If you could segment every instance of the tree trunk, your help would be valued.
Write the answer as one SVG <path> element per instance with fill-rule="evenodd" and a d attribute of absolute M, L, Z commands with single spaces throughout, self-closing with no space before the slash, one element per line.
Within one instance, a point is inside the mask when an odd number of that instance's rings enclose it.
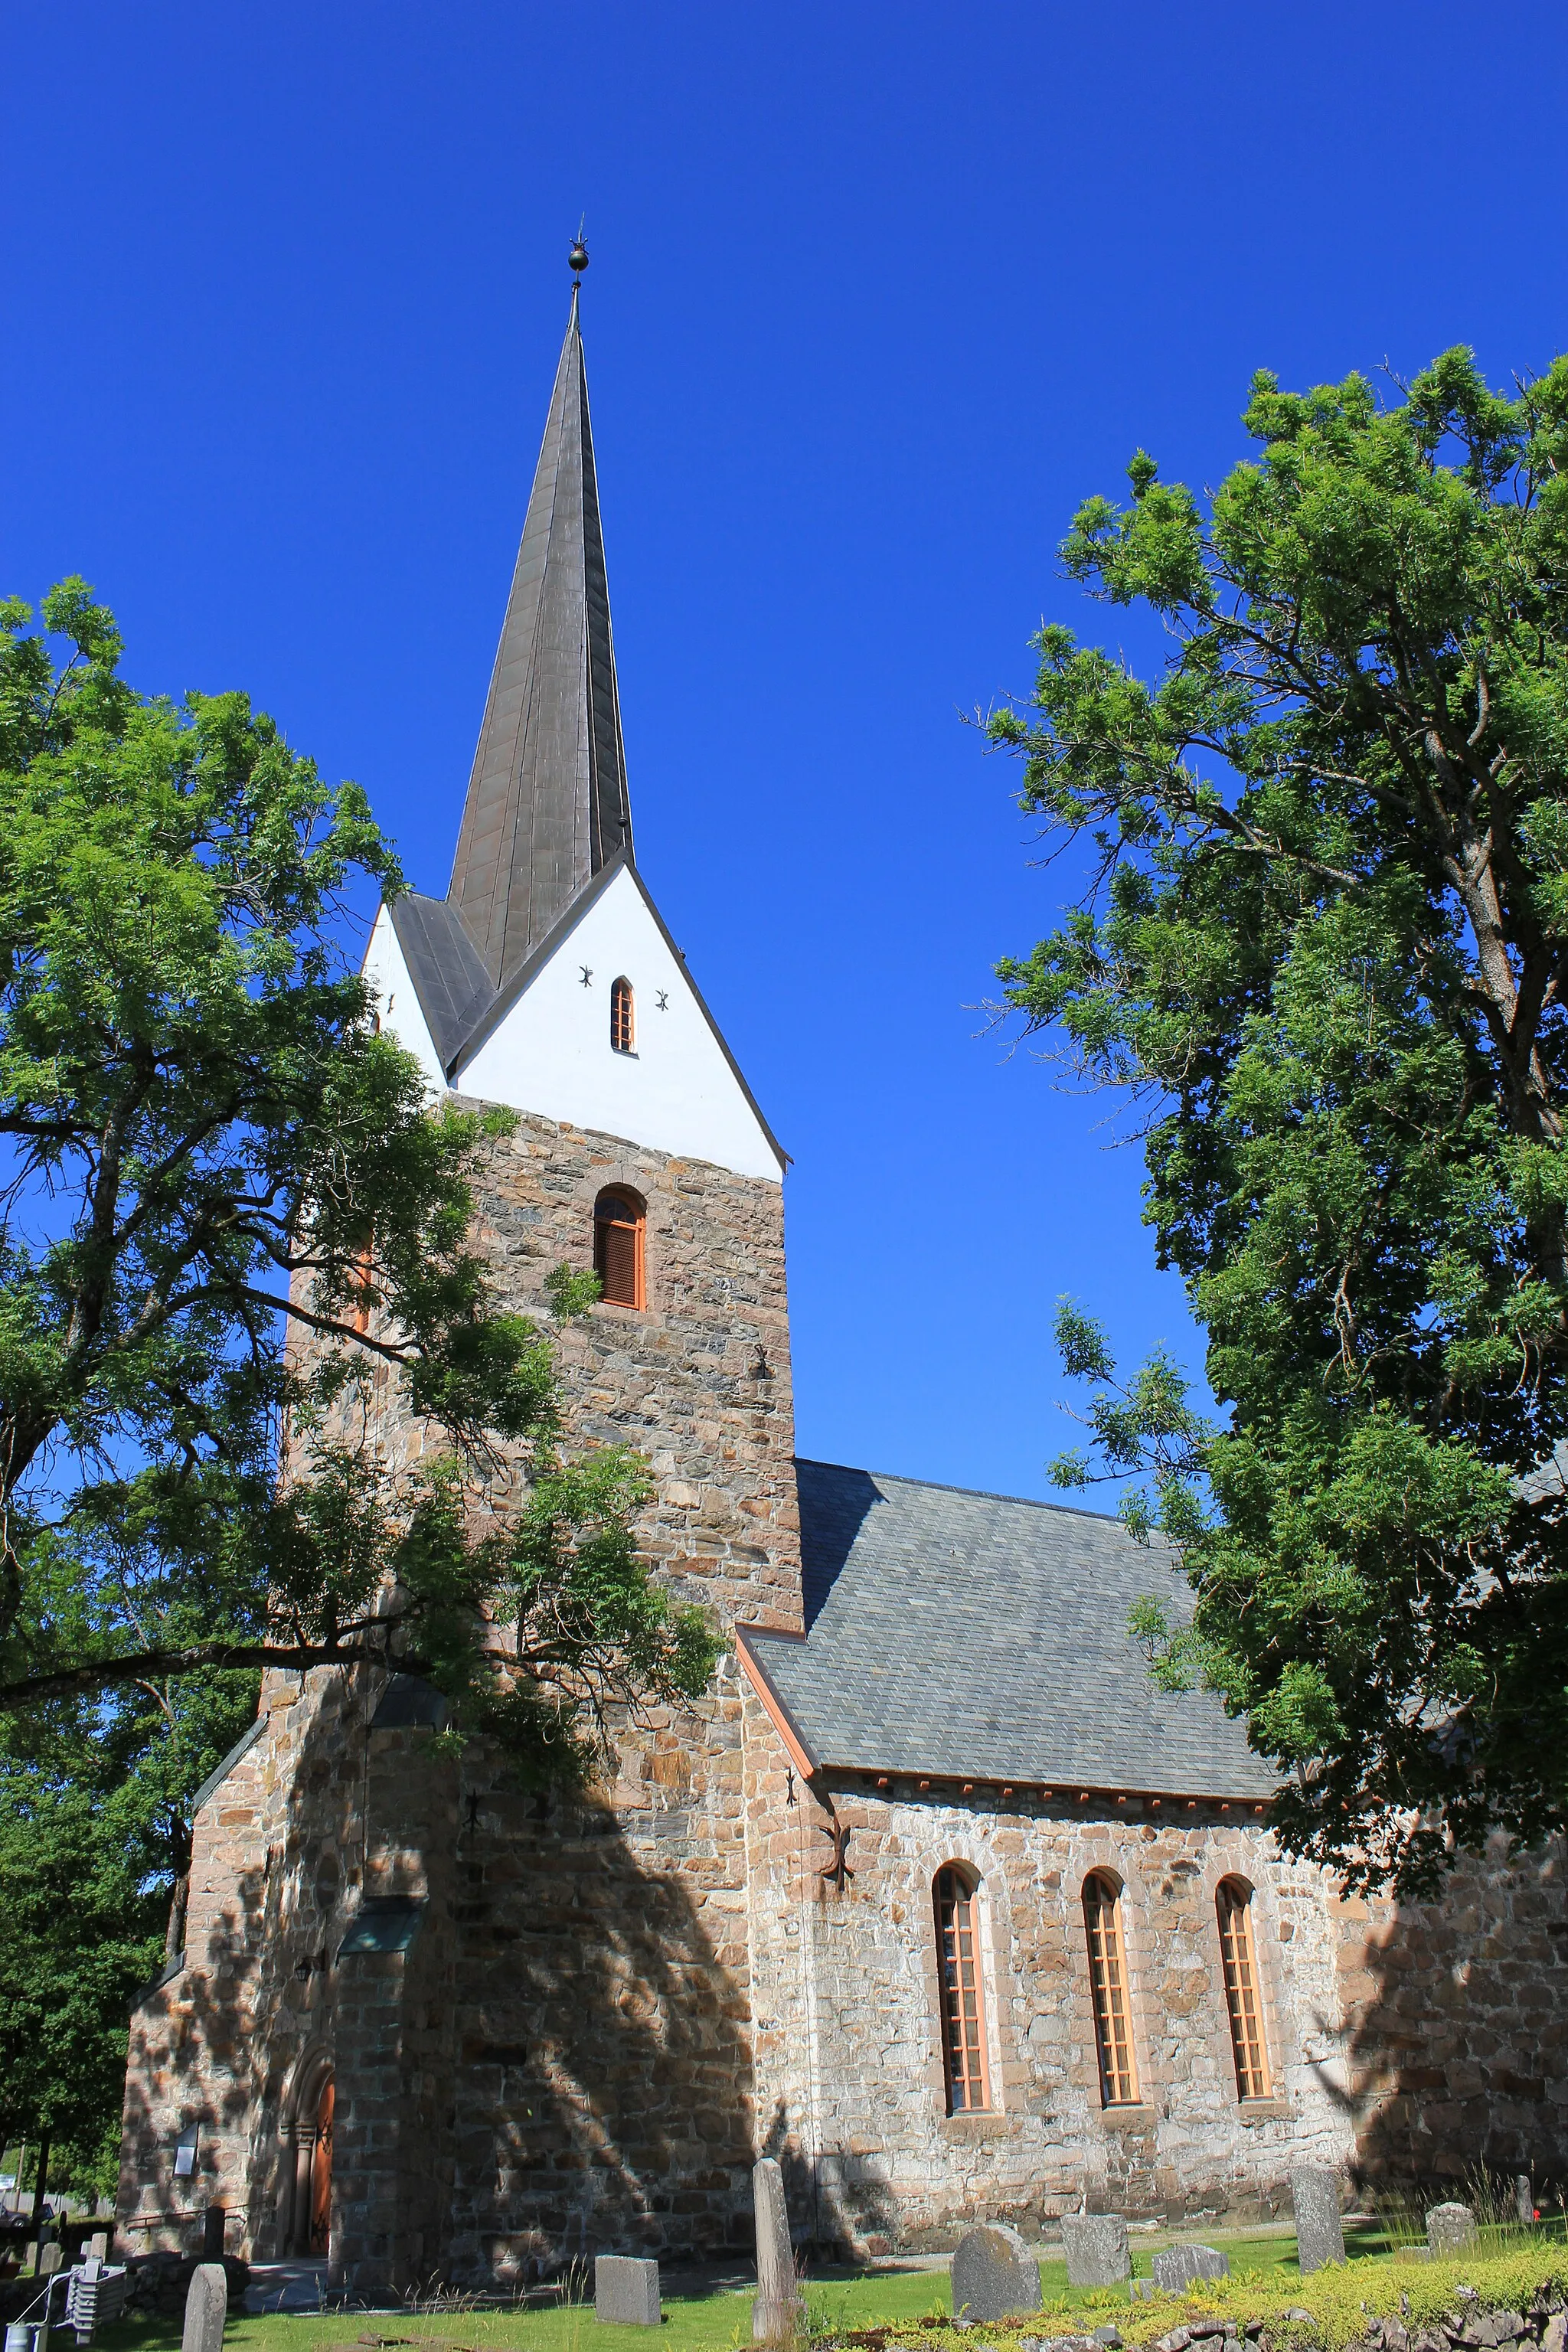
<path fill-rule="evenodd" d="M 35 2189 L 33 2200 L 30 2236 L 34 2242 L 38 2242 L 41 2225 L 50 2150 L 49 2134 L 46 2130 L 40 2137 Z"/>
<path fill-rule="evenodd" d="M 183 1953 L 189 1888 L 189 1871 L 175 1879 L 167 1924 L 165 1944 L 165 1965 L 174 1962 Z"/>

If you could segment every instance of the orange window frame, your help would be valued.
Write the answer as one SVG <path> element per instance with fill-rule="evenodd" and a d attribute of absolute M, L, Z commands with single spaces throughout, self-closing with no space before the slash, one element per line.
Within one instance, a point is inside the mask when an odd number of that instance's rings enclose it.
<path fill-rule="evenodd" d="M 972 1885 L 955 1866 L 948 1865 L 938 1873 L 933 1886 L 939 1993 L 939 2013 L 948 2113 L 954 2114 L 988 2110 L 990 2105 L 977 1885 Z"/>
<path fill-rule="evenodd" d="M 1252 1922 L 1252 1891 L 1238 1882 L 1226 1879 L 1216 1889 L 1216 1909 L 1226 2001 L 1239 2101 L 1268 2097 L 1271 2088 Z"/>
<path fill-rule="evenodd" d="M 603 1300 L 643 1312 L 646 1307 L 646 1275 L 645 1246 L 646 1212 L 628 1196 L 616 1192 L 603 1192 L 595 1202 L 594 1219 L 594 1267 L 601 1281 Z M 613 1294 L 609 1286 L 609 1248 L 607 1237 L 611 1231 L 628 1232 L 631 1235 L 631 1297 Z"/>
<path fill-rule="evenodd" d="M 354 1282 L 352 1294 L 354 1301 L 351 1326 L 357 1336 L 369 1333 L 372 1301 L 375 1295 L 374 1282 L 374 1244 L 368 1241 L 356 1255 L 354 1261 Z"/>
<path fill-rule="evenodd" d="M 1120 1888 L 1105 1874 L 1094 1873 L 1084 1882 L 1083 1901 L 1092 2010 L 1103 2106 L 1136 2105 L 1140 2095 L 1131 2024 Z"/>
<path fill-rule="evenodd" d="M 635 1049 L 635 1001 L 631 983 L 622 976 L 613 982 L 611 993 L 611 1041 L 613 1051 L 630 1055 Z"/>

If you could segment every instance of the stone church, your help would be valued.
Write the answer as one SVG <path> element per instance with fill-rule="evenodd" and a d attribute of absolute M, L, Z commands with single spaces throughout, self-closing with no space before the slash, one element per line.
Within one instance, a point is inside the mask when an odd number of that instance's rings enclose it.
<path fill-rule="evenodd" d="M 781 1149 L 657 907 L 635 856 L 575 291 L 465 803 L 447 897 L 407 896 L 379 914 L 366 955 L 383 1015 L 444 1093 L 519 1114 L 489 1159 L 480 1229 L 507 1298 L 531 1311 L 559 1261 L 598 1267 L 604 1300 L 562 1343 L 577 1435 L 635 1444 L 657 1482 L 641 1541 L 664 1577 L 721 1622 L 726 1655 L 700 1709 L 624 1730 L 614 1776 L 582 1800 L 519 1796 L 479 1745 L 455 1764 L 429 1753 L 440 1706 L 427 1685 L 368 1669 L 267 1676 L 257 1722 L 197 1796 L 184 1948 L 132 2012 L 120 2222 L 130 2246 L 195 2243 L 218 2207 L 231 2253 L 318 2257 L 348 2290 L 521 2284 L 598 2250 L 700 2258 L 747 2242 L 752 2159 L 782 2158 L 795 2237 L 826 2250 L 938 2246 L 976 2217 L 1038 2230 L 1066 2208 L 1170 2216 L 1272 2210 L 1295 2158 L 1426 2181 L 1487 2159 L 1568 2171 L 1568 1941 L 1556 1853 L 1468 1865 L 1440 1909 L 1368 1906 L 1275 1851 L 1267 1773 L 1212 1699 L 1154 1695 L 1126 1631 L 1129 1605 L 1162 1572 L 1112 1518 L 795 1455 Z"/>

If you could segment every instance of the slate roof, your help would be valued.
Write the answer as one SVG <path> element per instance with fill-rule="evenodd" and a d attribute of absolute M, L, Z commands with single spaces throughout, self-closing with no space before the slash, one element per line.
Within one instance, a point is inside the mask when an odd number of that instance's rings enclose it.
<path fill-rule="evenodd" d="M 457 911 L 494 990 L 503 988 L 584 887 L 609 860 L 633 847 L 584 362 L 575 288 L 468 792 L 447 900 Z"/>
<path fill-rule="evenodd" d="M 823 1767 L 1083 1788 L 1267 1800 L 1275 1780 L 1213 1696 L 1157 1694 L 1126 1625 L 1131 1602 L 1150 1591 L 1179 1604 L 1184 1587 L 1172 1578 L 1168 1554 L 1136 1543 L 1118 1520 L 1093 1513 L 804 1460 L 797 1464 L 805 1591 L 806 1639 L 743 1628 L 744 1645 L 809 1755 Z"/>
<path fill-rule="evenodd" d="M 448 902 L 409 891 L 392 904 L 390 917 L 443 1068 L 449 1072 L 468 1038 L 496 1001 L 496 992 L 456 908 Z"/>

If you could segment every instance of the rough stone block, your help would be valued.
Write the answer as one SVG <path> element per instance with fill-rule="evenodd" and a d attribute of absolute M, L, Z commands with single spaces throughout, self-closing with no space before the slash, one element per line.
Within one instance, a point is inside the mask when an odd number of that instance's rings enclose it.
<path fill-rule="evenodd" d="M 1179 2242 L 1153 2253 L 1152 2263 L 1154 2284 L 1163 2293 L 1179 2294 L 1199 2280 L 1225 2277 L 1230 2274 L 1229 2257 L 1220 2250 L 1196 2243 Z"/>
<path fill-rule="evenodd" d="M 1331 2168 L 1303 2165 L 1291 2168 L 1290 2179 L 1300 2275 L 1306 2275 L 1327 2265 L 1345 2263 L 1338 2176 Z"/>
<path fill-rule="evenodd" d="M 1080 2213 L 1062 2216 L 1061 2226 L 1070 2286 L 1087 2288 L 1111 2286 L 1128 2278 L 1131 2268 L 1127 2226 L 1121 2215 Z"/>
<path fill-rule="evenodd" d="M 752 2306 L 752 2336 L 755 2342 L 778 2343 L 794 2336 L 805 2318 L 805 2305 L 795 2276 L 781 2167 L 775 2158 L 763 2158 L 752 2168 L 758 2293 Z"/>
<path fill-rule="evenodd" d="M 595 2318 L 601 2323 L 658 2327 L 661 2324 L 659 2267 L 657 2260 L 618 2256 L 598 2256 L 595 2264 Z"/>
<path fill-rule="evenodd" d="M 1477 2243 L 1477 2226 L 1474 2212 L 1468 2205 L 1458 2202 L 1447 2202 L 1429 2210 L 1426 2216 L 1429 2253 L 1432 2259 L 1441 2259 L 1468 2251 Z"/>
<path fill-rule="evenodd" d="M 1022 2236 L 1015 2229 L 997 2223 L 971 2228 L 961 2239 L 952 2257 L 951 2274 L 952 2305 L 955 2317 L 962 2315 L 972 2322 L 995 2322 L 1016 2313 L 1038 2310 L 1041 2299 L 1039 2270 Z"/>
<path fill-rule="evenodd" d="M 221 2352 L 227 2304 L 227 2281 L 222 2263 L 199 2263 L 192 2275 L 185 2301 L 182 2352 Z"/>

